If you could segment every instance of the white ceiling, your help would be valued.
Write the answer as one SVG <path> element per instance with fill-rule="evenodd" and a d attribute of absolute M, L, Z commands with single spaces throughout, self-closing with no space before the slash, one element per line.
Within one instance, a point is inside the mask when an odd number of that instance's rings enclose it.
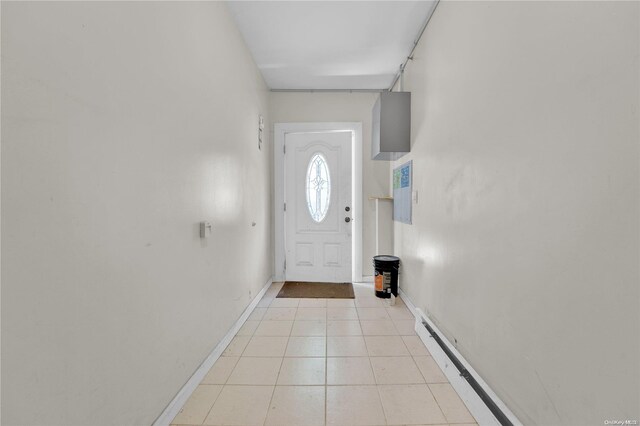
<path fill-rule="evenodd" d="M 432 0 L 418 1 L 229 1 L 228 5 L 247 44 L 270 89 L 388 89 L 397 71 L 413 47 L 413 43 L 434 4 Z"/>

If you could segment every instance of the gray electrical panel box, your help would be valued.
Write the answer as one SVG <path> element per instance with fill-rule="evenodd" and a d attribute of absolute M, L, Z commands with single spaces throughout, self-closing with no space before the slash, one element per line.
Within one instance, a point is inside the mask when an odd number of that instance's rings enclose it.
<path fill-rule="evenodd" d="M 381 93 L 375 104 L 373 109 L 372 148 L 372 160 L 395 160 L 401 157 L 410 151 L 411 109 L 411 92 L 390 92 L 386 91 Z"/>

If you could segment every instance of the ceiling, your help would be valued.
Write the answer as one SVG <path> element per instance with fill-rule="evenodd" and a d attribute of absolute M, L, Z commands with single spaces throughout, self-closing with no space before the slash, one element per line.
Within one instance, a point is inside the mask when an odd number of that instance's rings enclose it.
<path fill-rule="evenodd" d="M 272 89 L 388 89 L 401 65 L 413 47 L 413 43 L 434 5 L 432 0 L 418 1 L 229 1 L 228 6 L 268 86 Z"/>

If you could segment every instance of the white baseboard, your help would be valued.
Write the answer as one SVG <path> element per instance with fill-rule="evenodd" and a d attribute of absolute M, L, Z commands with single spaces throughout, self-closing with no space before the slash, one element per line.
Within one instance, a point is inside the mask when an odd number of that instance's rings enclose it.
<path fill-rule="evenodd" d="M 248 306 L 240 317 L 218 344 L 202 363 L 165 409 L 156 420 L 152 426 L 169 426 L 171 422 L 175 417 L 191 395 L 204 378 L 210 369 L 220 356 L 236 334 L 251 314 L 273 282 L 273 277 L 265 285 Z"/>
<path fill-rule="evenodd" d="M 458 359 L 513 424 L 517 426 L 523 425 L 486 383 L 433 323 L 422 310 L 416 307 L 405 293 L 400 288 L 399 292 L 403 301 L 416 318 L 415 330 L 431 354 L 434 360 L 442 370 L 451 384 L 465 404 L 472 415 L 476 418 L 478 425 L 482 426 L 489 425 L 500 425 L 500 423 L 467 381 L 461 376 L 459 371 L 422 323 L 422 320 L 426 321 L 429 325 L 438 335 L 448 348 Z"/>

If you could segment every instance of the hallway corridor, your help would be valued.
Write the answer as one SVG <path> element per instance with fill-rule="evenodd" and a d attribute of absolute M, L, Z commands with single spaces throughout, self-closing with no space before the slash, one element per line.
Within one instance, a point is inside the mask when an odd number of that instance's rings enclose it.
<path fill-rule="evenodd" d="M 340 425 L 575 426 L 640 425 L 640 1 L 442 1 L 438 0 L 378 1 L 20 1 L 0 0 L 0 426 L 161 426 L 230 425 L 309 426 Z M 328 294 L 292 294 L 293 298 L 276 298 L 284 282 L 354 282 L 355 299 L 330 299 Z M 376 298 L 372 282 L 392 283 L 397 270 L 399 299 L 393 307 Z M 371 261 L 382 254 L 398 258 L 382 269 Z"/>
<path fill-rule="evenodd" d="M 373 295 L 373 289 L 367 284 L 354 285 L 356 299 L 275 299 L 282 283 L 273 283 L 255 310 L 173 421 L 172 425 L 341 425 L 476 424 L 474 420 L 415 332 L 413 316 L 400 299 L 395 306 L 387 306 Z"/>

